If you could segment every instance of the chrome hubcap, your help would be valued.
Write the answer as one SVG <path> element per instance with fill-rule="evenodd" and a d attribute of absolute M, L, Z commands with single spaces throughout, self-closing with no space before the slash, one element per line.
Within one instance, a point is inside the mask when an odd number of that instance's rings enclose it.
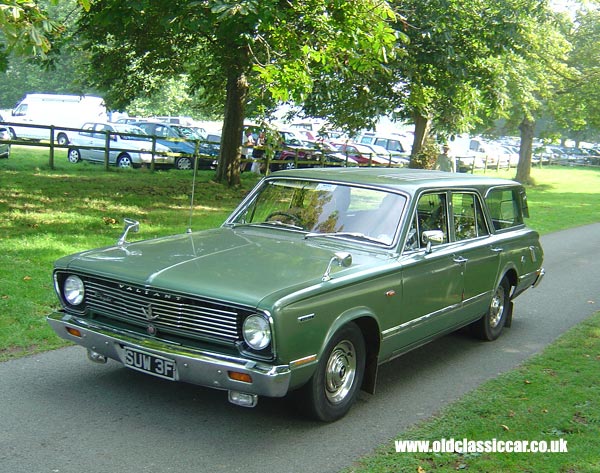
<path fill-rule="evenodd" d="M 504 310 L 504 298 L 505 300 L 504 288 L 503 286 L 499 286 L 492 300 L 490 307 L 490 324 L 491 328 L 496 328 L 499 324 L 501 320 Z"/>
<path fill-rule="evenodd" d="M 348 394 L 353 384 L 356 374 L 356 355 L 354 345 L 350 342 L 346 340 L 338 343 L 332 352 L 327 363 L 325 377 L 326 398 L 332 403 L 336 404 L 342 402 Z"/>

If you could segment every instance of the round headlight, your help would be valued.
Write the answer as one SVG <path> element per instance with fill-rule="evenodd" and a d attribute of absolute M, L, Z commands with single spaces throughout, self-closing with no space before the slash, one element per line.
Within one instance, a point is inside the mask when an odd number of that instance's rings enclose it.
<path fill-rule="evenodd" d="M 71 305 L 75 306 L 81 304 L 84 298 L 84 284 L 82 280 L 78 276 L 72 275 L 65 280 L 63 287 L 64 291 L 64 297 L 67 302 Z"/>
<path fill-rule="evenodd" d="M 263 316 L 257 315 L 251 315 L 244 321 L 243 328 L 243 335 L 246 342 L 253 350 L 261 350 L 267 347 L 271 341 L 271 331 L 269 322 Z"/>

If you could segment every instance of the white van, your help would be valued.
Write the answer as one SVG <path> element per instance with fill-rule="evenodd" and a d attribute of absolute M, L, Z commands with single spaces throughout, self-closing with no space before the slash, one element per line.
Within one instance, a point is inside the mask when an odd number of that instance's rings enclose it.
<path fill-rule="evenodd" d="M 23 100 L 18 104 L 12 112 L 11 123 L 20 125 L 10 125 L 10 131 L 14 139 L 50 140 L 50 130 L 46 128 L 31 127 L 25 125 L 42 125 L 48 127 L 52 125 L 58 128 L 55 132 L 54 139 L 58 144 L 65 145 L 69 143 L 69 131 L 59 128 L 81 128 L 84 122 L 95 121 L 107 121 L 107 113 L 103 98 L 94 96 L 89 96 L 50 94 L 27 94 Z"/>

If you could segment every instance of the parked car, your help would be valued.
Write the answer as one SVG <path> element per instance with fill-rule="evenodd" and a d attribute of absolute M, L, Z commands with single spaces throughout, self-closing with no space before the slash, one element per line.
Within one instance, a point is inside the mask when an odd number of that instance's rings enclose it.
<path fill-rule="evenodd" d="M 11 149 L 11 143 L 0 143 L 0 158 L 9 158 Z M 9 130 L 8 126 L 2 125 L 0 123 L 0 140 L 11 141 L 11 134 Z M 0 122 L 4 122 L 4 118 L 0 114 Z"/>
<path fill-rule="evenodd" d="M 390 133 L 386 134 L 373 132 L 365 132 L 358 138 L 358 143 L 370 145 L 371 144 L 380 146 L 394 153 L 405 157 L 405 158 L 409 156 L 413 138 L 407 135 L 398 133 Z"/>
<path fill-rule="evenodd" d="M 331 142 L 338 150 L 342 154 L 355 160 L 362 165 L 385 166 L 390 166 L 390 162 L 389 157 L 382 156 L 380 155 L 367 145 L 350 142 Z"/>
<path fill-rule="evenodd" d="M 177 154 L 174 160 L 174 165 L 177 169 L 184 170 L 190 170 L 194 168 L 194 156 L 196 152 L 196 143 L 198 143 L 198 151 L 199 155 L 198 164 L 198 169 L 210 169 L 214 168 L 215 154 L 214 149 L 206 143 L 204 138 L 191 128 L 186 126 L 150 121 L 142 121 L 133 123 L 140 127 L 149 135 L 156 137 L 157 142 L 169 148 L 171 152 Z"/>
<path fill-rule="evenodd" d="M 129 124 L 107 123 L 90 122 L 83 124 L 81 133 L 71 134 L 67 157 L 70 163 L 77 163 L 82 160 L 97 162 L 104 162 L 106 144 L 109 144 L 109 164 L 124 168 L 138 167 L 152 164 L 152 141 L 141 128 Z M 173 158 L 165 155 L 170 149 L 156 142 L 155 152 L 154 159 L 156 165 L 173 165 Z M 109 138 L 107 143 L 107 133 Z"/>
<path fill-rule="evenodd" d="M 139 222 L 126 219 L 124 232 L 114 246 L 63 257 L 55 263 L 53 279 L 62 309 L 48 315 L 48 322 L 60 337 L 87 348 L 90 360 L 104 363 L 111 358 L 127 367 L 159 378 L 226 390 L 230 401 L 249 408 L 256 405 L 258 396 L 279 397 L 294 391 L 307 412 L 322 421 L 333 421 L 347 414 L 360 388 L 373 393 L 378 365 L 449 332 L 468 326 L 483 340 L 494 340 L 512 323 L 514 298 L 541 281 L 543 253 L 538 234 L 524 225 L 528 212 L 525 190 L 517 181 L 401 168 L 317 168 L 276 172 L 262 180 L 219 228 L 136 242 L 129 241 L 128 231 L 139 231 Z"/>
<path fill-rule="evenodd" d="M 339 152 L 336 147 L 326 142 L 304 141 L 302 146 L 294 149 L 286 148 L 276 154 L 271 165 L 271 171 L 286 169 L 315 167 L 346 166 L 357 166 L 358 162 L 354 159 Z"/>

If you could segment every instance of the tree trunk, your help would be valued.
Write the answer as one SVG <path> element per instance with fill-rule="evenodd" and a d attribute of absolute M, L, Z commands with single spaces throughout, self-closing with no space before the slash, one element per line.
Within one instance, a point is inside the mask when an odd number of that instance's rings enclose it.
<path fill-rule="evenodd" d="M 248 85 L 246 77 L 243 72 L 235 71 L 228 77 L 226 88 L 226 101 L 224 113 L 224 119 L 220 147 L 220 156 L 219 163 L 217 167 L 216 180 L 219 182 L 226 183 L 230 186 L 235 186 L 240 185 L 240 162 L 243 128 L 243 124 L 245 116 L 245 107 L 248 91 Z"/>
<path fill-rule="evenodd" d="M 410 164 L 410 168 L 420 168 L 422 167 L 416 158 L 420 153 L 429 134 L 431 122 L 428 117 L 423 116 L 419 112 L 415 112 L 415 118 L 414 116 L 415 126 L 414 139 L 411 153 Z"/>
<path fill-rule="evenodd" d="M 525 117 L 519 126 L 521 134 L 521 140 L 519 154 L 519 160 L 515 180 L 523 184 L 532 184 L 533 182 L 531 175 L 531 164 L 535 122 L 531 119 Z"/>

